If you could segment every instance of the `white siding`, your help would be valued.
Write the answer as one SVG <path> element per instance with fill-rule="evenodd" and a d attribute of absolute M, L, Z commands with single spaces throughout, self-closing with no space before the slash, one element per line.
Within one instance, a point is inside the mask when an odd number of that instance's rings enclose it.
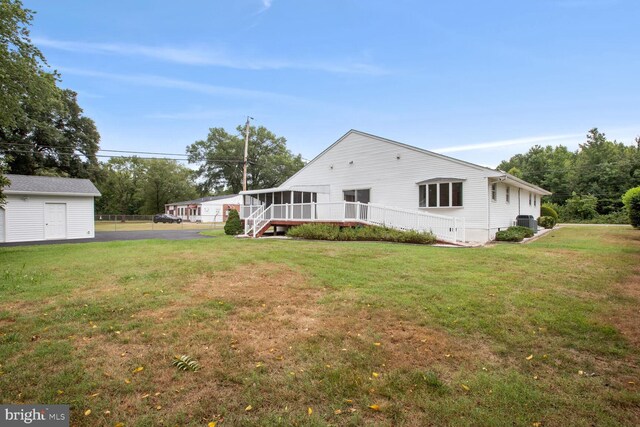
<path fill-rule="evenodd" d="M 329 185 L 330 194 L 318 194 L 318 202 L 343 200 L 343 190 L 356 189 L 370 189 L 370 202 L 395 207 L 418 210 L 465 219 L 467 241 L 485 242 L 493 238 L 497 230 L 511 225 L 518 214 L 539 216 L 540 194 L 536 208 L 528 205 L 528 190 L 511 185 L 510 203 L 505 202 L 506 183 L 499 183 L 497 202 L 492 202 L 490 181 L 504 174 L 492 170 L 423 151 L 357 132 L 351 132 L 283 184 L 283 188 L 304 185 Z M 419 208 L 419 183 L 432 178 L 454 178 L 463 179 L 463 207 L 435 208 Z"/>
<path fill-rule="evenodd" d="M 90 238 L 95 237 L 94 222 L 94 197 L 35 196 L 7 195 L 7 202 L 5 206 L 6 242 L 35 241 L 45 239 L 44 225 L 45 211 L 45 203 L 65 203 L 67 219 L 66 229 L 67 239 Z"/>
<path fill-rule="evenodd" d="M 341 201 L 343 197 L 342 191 L 349 189 L 370 189 L 371 202 L 396 207 L 419 210 L 437 214 L 452 216 L 465 219 L 468 240 L 487 241 L 487 181 L 486 170 L 443 158 L 360 134 L 354 133 L 348 135 L 341 141 L 287 181 L 281 186 L 286 187 L 298 185 L 330 185 L 330 196 L 319 194 L 318 201 Z M 463 178 L 463 207 L 451 208 L 419 208 L 418 182 L 437 177 Z"/>
<path fill-rule="evenodd" d="M 232 197 L 206 202 L 201 203 L 201 218 L 202 222 L 221 222 L 223 219 L 223 213 L 224 205 L 238 205 L 242 204 L 242 196 L 238 195 Z"/>

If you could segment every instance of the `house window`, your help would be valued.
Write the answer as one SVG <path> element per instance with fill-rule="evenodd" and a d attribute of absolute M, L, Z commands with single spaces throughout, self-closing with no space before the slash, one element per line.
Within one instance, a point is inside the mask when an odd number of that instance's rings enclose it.
<path fill-rule="evenodd" d="M 508 185 L 506 188 L 506 203 L 510 203 L 510 188 Z"/>
<path fill-rule="evenodd" d="M 493 202 L 497 201 L 497 183 L 493 183 L 491 186 L 491 198 Z"/>
<path fill-rule="evenodd" d="M 537 204 L 537 194 L 534 194 L 534 196 L 533 205 L 536 206 Z"/>
<path fill-rule="evenodd" d="M 427 207 L 431 208 L 444 207 L 460 207 L 463 205 L 462 188 L 462 182 L 442 182 L 444 183 L 423 184 L 419 186 L 419 207 Z"/>
<path fill-rule="evenodd" d="M 344 201 L 349 202 L 358 202 L 366 204 L 370 202 L 370 189 L 359 189 L 357 190 L 344 190 L 343 195 Z"/>
<path fill-rule="evenodd" d="M 533 193 L 529 192 L 529 206 L 533 205 L 532 204 L 532 194 Z"/>

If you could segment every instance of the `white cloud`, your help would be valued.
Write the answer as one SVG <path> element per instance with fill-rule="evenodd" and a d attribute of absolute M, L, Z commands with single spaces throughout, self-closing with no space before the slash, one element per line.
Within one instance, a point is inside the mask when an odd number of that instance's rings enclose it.
<path fill-rule="evenodd" d="M 250 70 L 269 70 L 294 69 L 335 73 L 352 74 L 381 75 L 389 73 L 382 68 L 363 61 L 345 58 L 321 61 L 274 59 L 233 55 L 228 54 L 224 49 L 212 49 L 208 47 L 156 46 L 122 43 L 100 43 L 57 40 L 41 37 L 34 37 L 33 41 L 37 46 L 70 52 L 93 54 L 107 54 L 125 56 L 150 58 L 162 61 L 188 65 L 205 66 L 214 66 L 237 69 Z"/>
<path fill-rule="evenodd" d="M 580 133 L 578 134 L 572 134 L 556 135 L 532 137 L 521 138 L 488 142 L 473 144 L 461 145 L 441 148 L 430 150 L 439 153 L 450 153 L 466 151 L 479 150 L 506 147 L 510 146 L 542 144 L 551 145 L 556 145 L 564 143 L 568 141 L 572 142 L 580 138 L 584 139 L 584 133 Z"/>
<path fill-rule="evenodd" d="M 100 71 L 72 68 L 58 67 L 57 70 L 64 74 L 85 76 L 120 81 L 142 86 L 160 87 L 165 88 L 182 90 L 210 95 L 226 96 L 235 97 L 267 99 L 273 101 L 281 101 L 298 104 L 308 102 L 301 98 L 272 92 L 215 85 L 165 77 L 161 76 L 145 74 L 125 74 L 109 73 Z"/>

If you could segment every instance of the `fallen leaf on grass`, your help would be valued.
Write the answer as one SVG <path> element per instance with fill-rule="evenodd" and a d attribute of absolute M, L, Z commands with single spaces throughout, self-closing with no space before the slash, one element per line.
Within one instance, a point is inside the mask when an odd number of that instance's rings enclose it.
<path fill-rule="evenodd" d="M 212 422 L 214 421 L 208 423 L 208 427 L 216 427 L 216 422 Z"/>
<path fill-rule="evenodd" d="M 140 372 L 144 370 L 144 367 L 142 366 L 140 366 L 136 368 L 131 372 L 135 374 L 136 373 Z"/>
<path fill-rule="evenodd" d="M 378 378 L 379 377 L 379 373 L 375 372 L 372 372 L 372 376 L 375 378 Z"/>
<path fill-rule="evenodd" d="M 465 384 L 461 384 L 461 387 L 466 391 L 470 391 L 470 387 Z"/>
<path fill-rule="evenodd" d="M 251 405 L 248 405 L 245 409 L 245 411 L 251 411 L 253 409 Z"/>
<path fill-rule="evenodd" d="M 307 411 L 309 416 L 313 414 L 313 411 L 311 407 L 308 407 L 308 411 Z"/>
<path fill-rule="evenodd" d="M 336 409 L 334 412 L 335 415 L 339 415 L 342 414 L 342 410 L 340 409 Z"/>
<path fill-rule="evenodd" d="M 84 413 L 85 416 L 89 416 L 91 413 L 92 412 L 91 409 L 87 409 Z"/>
<path fill-rule="evenodd" d="M 131 380 L 130 379 L 126 379 L 123 381 L 127 384 L 130 384 L 131 382 Z"/>
<path fill-rule="evenodd" d="M 60 395 L 64 394 L 64 391 L 63 390 L 59 390 L 57 391 L 58 395 Z"/>
<path fill-rule="evenodd" d="M 381 343 L 379 342 L 374 342 L 374 346 L 381 346 Z"/>
<path fill-rule="evenodd" d="M 374 411 L 380 411 L 380 406 L 376 404 L 372 404 L 374 405 L 370 405 L 367 407 Z"/>
<path fill-rule="evenodd" d="M 122 422 L 119 422 L 115 424 L 114 427 L 123 427 L 126 425 Z"/>
<path fill-rule="evenodd" d="M 530 360 L 534 357 L 532 354 L 527 357 L 526 356 L 526 360 Z"/>
<path fill-rule="evenodd" d="M 159 405 L 157 406 L 156 407 L 157 411 L 158 410 L 162 409 L 162 407 L 163 406 Z"/>

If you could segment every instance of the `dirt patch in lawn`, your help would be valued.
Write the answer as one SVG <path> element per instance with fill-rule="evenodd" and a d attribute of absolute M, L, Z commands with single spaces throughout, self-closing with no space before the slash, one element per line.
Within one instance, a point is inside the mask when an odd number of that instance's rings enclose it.
<path fill-rule="evenodd" d="M 321 307 L 317 302 L 325 293 L 326 289 L 309 287 L 304 276 L 284 265 L 264 265 L 249 269 L 243 269 L 204 277 L 186 288 L 198 300 L 207 299 L 231 304 L 234 308 L 229 312 L 225 321 L 226 332 L 232 337 L 232 346 L 241 347 L 246 351 L 253 353 L 257 359 L 269 358 L 283 351 L 291 340 L 312 335 L 318 329 Z"/>

